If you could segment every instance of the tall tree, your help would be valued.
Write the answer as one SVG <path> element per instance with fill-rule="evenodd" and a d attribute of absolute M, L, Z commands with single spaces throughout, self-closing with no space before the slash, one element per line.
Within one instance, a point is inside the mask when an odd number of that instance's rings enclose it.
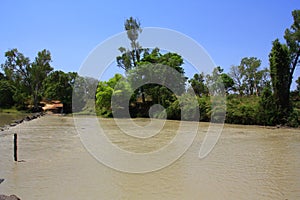
<path fill-rule="evenodd" d="M 257 87 L 258 91 L 258 95 L 261 95 L 265 87 L 270 87 L 271 83 L 270 76 L 270 70 L 267 68 L 263 68 L 263 69 L 258 71 L 256 76 L 258 77 L 258 82 L 256 83 L 258 83 Z"/>
<path fill-rule="evenodd" d="M 139 34 L 142 32 L 141 25 L 138 19 L 133 19 L 135 18 L 131 17 L 130 18 L 126 20 L 124 24 L 124 28 L 127 33 L 128 38 L 131 42 L 131 49 L 127 49 L 124 47 L 120 47 L 119 50 L 121 52 L 121 56 L 119 56 L 116 58 L 118 66 L 122 68 L 126 71 L 133 68 L 134 67 L 136 67 L 138 62 L 140 62 L 142 52 L 145 51 L 140 45 L 138 41 Z"/>
<path fill-rule="evenodd" d="M 262 62 L 258 59 L 254 57 L 249 57 L 251 58 L 243 58 L 240 65 L 242 72 L 243 70 L 244 78 L 244 84 L 246 91 L 247 94 L 252 95 L 258 95 L 258 84 L 261 77 L 257 77 L 259 76 L 258 69 L 260 67 L 261 63 Z"/>
<path fill-rule="evenodd" d="M 124 25 L 126 32 L 127 30 L 127 35 L 131 42 L 131 46 L 132 50 L 131 55 L 132 53 L 132 59 L 133 63 L 131 63 L 135 66 L 137 66 L 137 62 L 141 61 L 140 60 L 141 47 L 138 42 L 137 40 L 138 40 L 139 33 L 141 33 L 142 32 L 141 25 L 138 19 L 134 19 L 133 17 L 129 17 L 131 18 L 127 19 Z"/>
<path fill-rule="evenodd" d="M 13 95 L 14 95 L 15 88 L 8 80 L 3 73 L 0 72 L 0 107 L 10 107 L 14 105 Z"/>
<path fill-rule="evenodd" d="M 127 37 L 131 42 L 131 49 L 127 49 L 124 47 L 120 47 L 119 50 L 122 54 L 116 58 L 117 63 L 118 67 L 119 67 L 123 68 L 126 72 L 131 69 L 132 69 L 137 66 L 141 59 L 142 55 L 143 52 L 145 56 L 147 53 L 148 55 L 148 49 L 143 49 L 140 45 L 138 41 L 139 34 L 142 32 L 141 24 L 139 20 L 132 17 L 130 17 L 130 18 L 126 20 L 124 24 L 124 28 L 127 33 Z M 142 96 L 142 102 L 145 103 L 144 87 L 141 87 L 140 89 Z"/>
<path fill-rule="evenodd" d="M 278 114 L 276 106 L 274 99 L 274 94 L 273 96 L 272 89 L 270 83 L 267 83 L 265 87 L 263 88 L 261 98 L 260 96 L 258 110 L 259 110 L 258 114 L 259 122 L 260 123 L 264 125 L 276 125 L 277 122 L 278 124 Z"/>
<path fill-rule="evenodd" d="M 225 73 L 223 73 L 224 69 L 223 69 L 219 66 L 215 68 L 214 67 L 212 74 L 208 74 L 206 77 L 206 81 L 209 89 L 209 92 L 212 94 L 219 94 L 228 93 L 232 88 L 234 84 L 234 82 L 232 78 L 228 75 Z"/>
<path fill-rule="evenodd" d="M 264 69 L 260 70 L 259 68 L 261 64 L 261 60 L 260 60 L 255 57 L 246 57 L 241 60 L 241 62 L 239 66 L 232 66 L 230 69 L 229 75 L 233 80 L 234 81 L 234 85 L 233 89 L 238 92 L 241 96 L 245 94 L 248 95 L 257 95 L 257 96 L 261 94 L 264 87 L 269 80 L 269 71 L 268 69 Z"/>
<path fill-rule="evenodd" d="M 227 74 L 226 73 L 222 73 L 221 76 L 222 82 L 223 82 L 226 93 L 227 93 L 232 90 L 233 90 L 234 82 L 232 78 Z"/>
<path fill-rule="evenodd" d="M 277 38 L 273 43 L 273 45 L 270 55 L 269 53 L 270 69 L 270 73 L 272 81 L 272 85 L 274 93 L 274 99 L 276 106 L 277 112 L 279 113 L 277 122 L 282 123 L 286 123 L 291 110 L 290 101 L 290 89 L 292 82 L 294 72 L 300 61 L 299 56 L 300 58 L 300 10 L 293 10 L 292 14 L 294 21 L 290 28 L 286 29 L 284 37 L 286 41 L 286 44 L 281 44 Z"/>
<path fill-rule="evenodd" d="M 241 97 L 244 93 L 244 83 L 243 85 L 244 71 L 243 73 L 242 69 L 240 65 L 238 66 L 231 66 L 229 74 L 229 76 L 233 79 L 234 83 L 234 90 L 237 91 L 238 91 L 238 92 Z"/>
<path fill-rule="evenodd" d="M 72 112 L 72 100 L 73 90 L 75 82 L 75 80 L 78 75 L 74 72 L 70 72 L 66 73 L 62 71 L 52 71 L 43 82 L 43 97 L 50 100 L 60 100 L 63 104 L 64 105 L 63 110 L 66 114 Z M 76 112 L 76 107 L 80 107 L 80 109 L 83 105 L 83 98 L 84 92 L 77 92 L 79 93 L 74 93 L 74 98 L 76 98 L 76 103 L 75 110 Z"/>
<path fill-rule="evenodd" d="M 173 99 L 172 92 L 176 93 L 178 95 L 182 94 L 185 90 L 185 86 L 186 78 L 184 75 L 184 70 L 182 67 L 183 62 L 183 58 L 178 54 L 169 52 L 161 55 L 159 48 L 155 48 L 148 55 L 144 55 L 137 67 L 131 70 L 127 73 L 130 80 L 133 80 L 130 82 L 138 82 L 145 83 L 150 82 L 155 80 L 161 83 L 161 85 L 157 84 L 149 84 L 142 86 L 143 91 L 137 91 L 140 95 L 144 93 L 152 97 L 153 103 L 157 103 L 161 104 L 166 107 L 169 105 L 169 100 Z M 165 87 L 167 85 L 173 89 L 176 88 L 176 91 L 171 91 Z"/>
<path fill-rule="evenodd" d="M 1 108 L 4 107 L 8 108 L 14 105 L 13 94 L 14 96 L 15 87 L 11 84 L 10 84 L 8 80 L 2 79 L 0 79 L 0 106 Z"/>
<path fill-rule="evenodd" d="M 10 85 L 14 86 L 15 90 L 13 96 L 13 98 L 16 103 L 17 108 L 24 109 L 27 101 L 30 96 L 30 84 L 29 75 L 30 61 L 28 57 L 26 57 L 16 49 L 12 49 L 4 53 L 6 58 L 5 63 L 1 65 L 1 67 L 4 72 L 6 78 Z"/>
<path fill-rule="evenodd" d="M 23 83 L 28 81 L 28 70 L 30 66 L 30 61 L 28 57 L 26 57 L 16 49 L 13 49 L 6 52 L 5 53 L 6 60 L 4 64 L 0 65 L 3 70 L 7 79 L 13 83 L 16 84 L 21 82 Z"/>
<path fill-rule="evenodd" d="M 193 78 L 187 81 L 189 82 L 191 86 L 194 91 L 195 94 L 200 97 L 206 95 L 208 95 L 209 92 L 207 86 L 205 84 L 205 76 L 203 72 L 199 74 L 194 74 Z"/>
<path fill-rule="evenodd" d="M 45 79 L 53 69 L 50 64 L 51 60 L 51 55 L 49 51 L 44 49 L 45 50 L 40 51 L 29 69 L 29 75 L 31 90 L 31 94 L 33 98 L 34 110 L 38 110 L 38 103 L 41 97 L 42 93 L 41 88 L 42 90 L 42 84 Z"/>
<path fill-rule="evenodd" d="M 272 83 L 274 94 L 274 99 L 277 106 L 277 110 L 279 115 L 278 118 L 278 122 L 281 123 L 285 123 L 287 117 L 290 110 L 290 86 L 289 82 L 290 76 L 290 56 L 288 47 L 284 44 L 281 44 L 277 38 L 273 43 L 273 46 L 270 54 L 269 55 L 270 68 L 270 72 Z"/>
<path fill-rule="evenodd" d="M 297 66 L 299 65 L 300 61 L 300 15 L 300 10 L 294 10 L 292 13 L 293 19 L 294 21 L 290 28 L 291 29 L 286 29 L 284 37 L 286 40 L 287 46 L 289 50 L 290 58 L 289 73 L 289 77 L 288 81 L 289 87 L 291 86 L 294 72 Z"/>

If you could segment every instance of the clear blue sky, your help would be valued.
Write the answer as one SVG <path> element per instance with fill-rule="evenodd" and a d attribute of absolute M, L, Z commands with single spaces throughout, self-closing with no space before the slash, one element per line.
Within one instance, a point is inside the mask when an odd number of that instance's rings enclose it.
<path fill-rule="evenodd" d="M 175 30 L 190 36 L 205 48 L 216 64 L 224 68 L 227 73 L 231 65 L 238 65 L 243 57 L 256 57 L 262 60 L 262 67 L 268 67 L 268 57 L 271 47 L 272 41 L 278 38 L 282 41 L 284 32 L 293 23 L 291 12 L 296 9 L 300 9 L 300 0 L 225 0 L 227 1 L 217 0 L 154 1 L 99 1 L 95 0 L 75 1 L 65 1 L 61 0 L 41 1 L 2 0 L 0 4 L 0 20 L 1 24 L 0 39 L 0 63 L 4 62 L 4 52 L 10 49 L 15 48 L 33 60 L 38 51 L 45 49 L 50 50 L 53 60 L 52 64 L 55 69 L 66 71 L 78 71 L 81 64 L 94 47 L 108 38 L 123 31 L 124 20 L 131 16 L 141 19 L 142 27 L 161 27 Z M 300 75 L 299 67 L 295 74 L 295 78 Z"/>

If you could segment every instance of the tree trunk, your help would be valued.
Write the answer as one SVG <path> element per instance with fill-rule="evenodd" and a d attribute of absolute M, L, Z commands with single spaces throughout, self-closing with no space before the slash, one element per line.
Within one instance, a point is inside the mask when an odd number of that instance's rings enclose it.
<path fill-rule="evenodd" d="M 142 101 L 143 105 L 145 102 L 145 98 L 144 89 L 142 85 L 141 89 Z"/>

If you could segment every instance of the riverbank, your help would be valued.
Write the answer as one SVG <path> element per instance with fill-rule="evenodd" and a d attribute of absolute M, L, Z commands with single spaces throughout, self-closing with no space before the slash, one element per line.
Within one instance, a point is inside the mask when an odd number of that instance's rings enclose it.
<path fill-rule="evenodd" d="M 21 200 L 21 199 L 14 195 L 6 196 L 8 195 L 0 195 L 0 200 Z"/>
<path fill-rule="evenodd" d="M 30 121 L 34 119 L 36 119 L 44 115 L 45 114 L 41 112 L 39 113 L 31 113 L 17 112 L 4 111 L 0 112 L 0 131 L 8 130 L 11 127 L 18 126 L 16 125 L 20 124 L 25 121 Z"/>

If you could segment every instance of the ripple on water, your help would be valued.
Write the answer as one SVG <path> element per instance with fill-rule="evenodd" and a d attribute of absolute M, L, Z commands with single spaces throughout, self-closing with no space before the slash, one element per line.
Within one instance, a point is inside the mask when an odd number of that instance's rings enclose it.
<path fill-rule="evenodd" d="M 208 124 L 200 123 L 199 133 L 191 147 L 181 158 L 171 165 L 161 170 L 144 174 L 131 174 L 119 172 L 111 169 L 96 161 L 85 149 L 81 143 L 71 117 L 51 116 L 47 116 L 25 123 L 6 131 L 0 138 L 0 177 L 6 179 L 0 186 L 0 193 L 16 194 L 23 199 L 74 199 L 172 199 L 300 199 L 300 138 L 299 129 L 268 129 L 263 127 L 226 125 L 219 141 L 211 153 L 205 159 L 199 159 L 198 155 Z M 128 150 L 138 152 L 148 152 L 165 145 L 173 138 L 179 123 L 175 121 L 167 121 L 163 133 L 147 140 L 133 139 L 121 133 L 115 123 L 110 119 L 101 120 L 101 127 L 106 129 L 108 137 L 117 145 Z M 19 135 L 19 157 L 27 162 L 14 163 L 12 155 L 12 134 L 15 130 Z M 146 124 L 147 120 L 135 119 L 137 123 Z"/>

